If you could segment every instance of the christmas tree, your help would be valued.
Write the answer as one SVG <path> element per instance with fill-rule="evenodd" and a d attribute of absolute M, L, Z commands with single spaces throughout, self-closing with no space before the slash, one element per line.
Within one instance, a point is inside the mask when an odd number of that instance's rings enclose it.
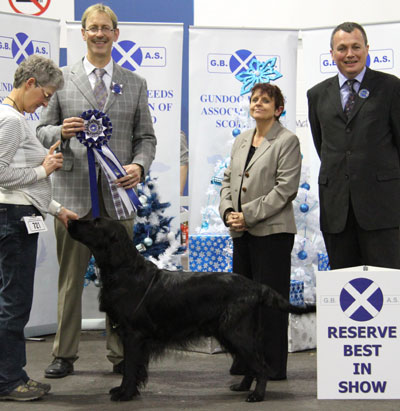
<path fill-rule="evenodd" d="M 144 183 L 138 186 L 138 194 L 142 207 L 138 208 L 132 238 L 136 247 L 141 254 L 150 261 L 157 265 L 159 269 L 178 270 L 182 269 L 179 255 L 183 253 L 186 248 L 180 244 L 180 230 L 176 233 L 172 232 L 170 224 L 174 217 L 169 217 L 164 214 L 170 205 L 170 202 L 161 202 L 158 195 L 156 178 L 151 178 L 149 172 Z M 98 271 L 96 266 L 94 257 L 91 257 L 85 276 L 85 286 L 93 281 L 96 286 L 100 286 Z"/>
<path fill-rule="evenodd" d="M 181 245 L 180 238 L 180 231 L 174 233 L 171 229 L 170 224 L 174 217 L 169 217 L 164 215 L 165 210 L 170 206 L 169 202 L 160 203 L 157 187 L 157 181 L 148 174 L 144 183 L 138 187 L 139 199 L 143 205 L 138 210 L 135 222 L 133 239 L 134 243 L 142 255 L 162 269 L 176 270 L 182 268 L 179 259 L 179 255 L 185 251 L 185 247 Z"/>
<path fill-rule="evenodd" d="M 292 280 L 304 281 L 304 297 L 307 302 L 315 302 L 316 297 L 315 292 L 316 283 L 315 274 L 317 270 L 327 270 L 328 266 L 326 252 L 322 235 L 319 228 L 319 206 L 318 201 L 314 194 L 310 191 L 309 176 L 309 168 L 303 165 L 302 169 L 299 188 L 297 196 L 293 203 L 297 232 L 291 258 L 292 264 Z"/>

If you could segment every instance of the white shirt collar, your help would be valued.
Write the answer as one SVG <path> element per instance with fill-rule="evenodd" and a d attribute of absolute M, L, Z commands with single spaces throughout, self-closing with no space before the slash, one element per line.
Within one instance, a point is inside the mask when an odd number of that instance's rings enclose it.
<path fill-rule="evenodd" d="M 91 63 L 89 61 L 85 55 L 84 61 L 83 59 L 83 64 L 86 74 L 89 76 L 93 71 L 96 67 Z M 113 61 L 111 58 L 109 62 L 105 67 L 102 68 L 104 68 L 106 72 L 105 75 L 109 75 L 111 79 L 112 78 L 113 70 Z"/>

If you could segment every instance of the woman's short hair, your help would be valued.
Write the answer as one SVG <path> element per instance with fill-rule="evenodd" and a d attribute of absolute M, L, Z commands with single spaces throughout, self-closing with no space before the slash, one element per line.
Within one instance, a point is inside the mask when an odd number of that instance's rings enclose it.
<path fill-rule="evenodd" d="M 270 98 L 274 99 L 275 103 L 275 109 L 277 109 L 282 106 L 284 110 L 284 105 L 285 103 L 283 95 L 279 87 L 271 84 L 269 83 L 256 83 L 251 90 L 251 98 L 255 92 L 255 91 L 259 90 L 262 94 L 266 93 Z M 278 116 L 276 116 L 276 120 L 277 118 L 278 120 L 282 113 Z"/>
<path fill-rule="evenodd" d="M 64 84 L 64 80 L 62 72 L 56 64 L 50 59 L 37 55 L 32 55 L 23 61 L 19 66 L 15 72 L 13 86 L 15 88 L 19 88 L 30 78 L 34 78 L 39 85 L 44 86 L 50 86 L 55 88 L 56 90 L 62 88 Z"/>
<path fill-rule="evenodd" d="M 90 15 L 99 12 L 107 14 L 110 19 L 111 19 L 113 25 L 113 29 L 116 29 L 118 24 L 118 20 L 116 15 L 111 8 L 101 3 L 99 3 L 91 6 L 87 8 L 84 12 L 82 16 L 81 22 L 83 30 L 84 29 L 86 29 L 86 22 Z"/>

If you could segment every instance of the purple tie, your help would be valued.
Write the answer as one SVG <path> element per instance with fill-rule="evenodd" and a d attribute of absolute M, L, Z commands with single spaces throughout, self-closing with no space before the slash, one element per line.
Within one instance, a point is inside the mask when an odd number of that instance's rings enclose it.
<path fill-rule="evenodd" d="M 348 120 L 355 103 L 356 93 L 357 92 L 353 89 L 354 85 L 357 80 L 351 79 L 353 80 L 348 80 L 346 81 L 349 91 L 348 97 L 346 103 L 345 102 L 344 112 L 347 118 Z"/>

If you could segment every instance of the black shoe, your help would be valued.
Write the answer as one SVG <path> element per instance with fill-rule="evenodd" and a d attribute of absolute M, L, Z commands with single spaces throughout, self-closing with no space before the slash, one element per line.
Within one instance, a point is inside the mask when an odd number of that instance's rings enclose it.
<path fill-rule="evenodd" d="M 73 363 L 68 360 L 61 358 L 55 358 L 51 364 L 46 368 L 45 373 L 45 377 L 48 378 L 62 378 L 74 372 Z"/>
<path fill-rule="evenodd" d="M 124 360 L 123 360 L 117 364 L 114 364 L 113 367 L 113 373 L 117 374 L 121 374 L 122 376 L 123 372 L 124 364 Z"/>

